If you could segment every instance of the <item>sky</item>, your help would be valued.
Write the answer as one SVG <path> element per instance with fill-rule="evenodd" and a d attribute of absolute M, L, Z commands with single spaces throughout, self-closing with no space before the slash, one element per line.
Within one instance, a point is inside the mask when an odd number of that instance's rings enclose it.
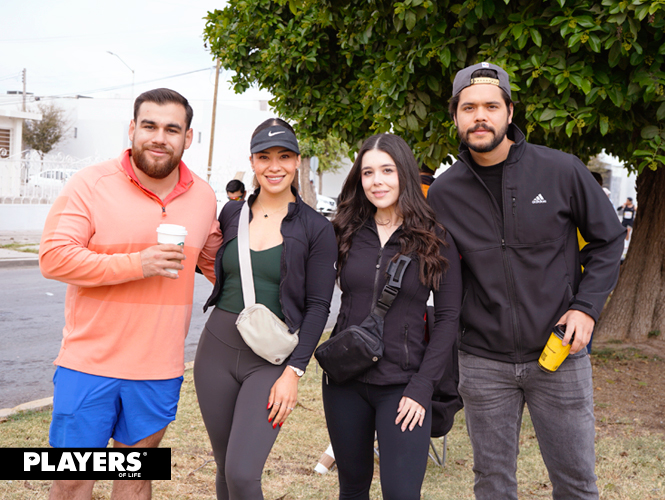
<path fill-rule="evenodd" d="M 70 96 L 83 95 L 101 99 L 114 98 L 133 99 L 143 91 L 159 87 L 173 88 L 190 100 L 212 100 L 214 91 L 215 65 L 211 54 L 205 49 L 202 36 L 207 12 L 223 8 L 225 2 L 208 0 L 116 0 L 112 2 L 100 2 L 88 0 L 23 0 L 3 2 L 0 40 L 0 94 L 4 97 L 8 91 L 23 91 L 21 73 L 25 68 L 27 81 L 26 91 L 37 96 Z M 227 83 L 232 73 L 224 70 L 220 76 L 218 101 L 222 104 L 271 98 L 267 92 L 252 89 L 241 95 L 235 94 Z"/>

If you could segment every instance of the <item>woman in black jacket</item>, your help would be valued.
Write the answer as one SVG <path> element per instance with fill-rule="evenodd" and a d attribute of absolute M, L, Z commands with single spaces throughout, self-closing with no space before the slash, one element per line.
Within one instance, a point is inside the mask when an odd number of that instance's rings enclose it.
<path fill-rule="evenodd" d="M 459 257 L 454 242 L 438 224 L 421 191 L 417 162 L 404 139 L 391 134 L 377 134 L 365 141 L 343 186 L 333 223 L 339 248 L 338 276 L 342 294 L 342 305 L 333 334 L 363 321 L 372 310 L 385 283 L 387 265 L 401 254 L 413 258 L 405 273 L 400 291 L 386 315 L 383 336 L 385 346 L 384 355 L 372 368 L 351 382 L 341 385 L 323 377 L 323 400 L 328 428 L 338 469 L 341 499 L 368 499 L 373 472 L 373 445 L 376 431 L 380 453 L 380 469 L 383 498 L 401 500 L 419 499 L 427 461 L 431 422 L 430 404 L 434 386 L 442 376 L 445 360 L 456 339 L 461 296 L 461 279 Z M 434 293 L 435 325 L 427 340 L 424 319 L 430 291 Z"/>
<path fill-rule="evenodd" d="M 262 499 L 261 478 L 263 467 L 280 428 L 296 407 L 298 385 L 326 323 L 334 287 L 337 250 L 333 228 L 329 221 L 305 204 L 291 185 L 300 162 L 300 153 L 294 130 L 281 119 L 270 119 L 260 125 L 252 136 L 250 158 L 257 188 L 247 202 L 250 208 L 249 240 L 256 302 L 266 306 L 285 322 L 290 332 L 299 334 L 298 346 L 282 365 L 274 365 L 254 353 L 239 334 L 235 322 L 244 305 L 239 268 L 237 233 L 240 212 L 245 201 L 230 201 L 223 208 L 219 218 L 224 241 L 215 262 L 216 282 L 214 290 L 205 307 L 215 306 L 200 339 L 194 366 L 194 378 L 201 412 L 210 438 L 217 467 L 216 488 L 218 499 Z"/>

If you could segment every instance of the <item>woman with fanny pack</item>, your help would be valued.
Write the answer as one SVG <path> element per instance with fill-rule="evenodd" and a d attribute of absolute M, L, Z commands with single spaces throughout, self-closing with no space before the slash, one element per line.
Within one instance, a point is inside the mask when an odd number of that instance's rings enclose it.
<path fill-rule="evenodd" d="M 442 376 L 445 360 L 456 339 L 461 298 L 461 277 L 459 256 L 453 240 L 437 222 L 421 191 L 418 166 L 410 149 L 404 140 L 392 134 L 377 134 L 365 141 L 343 186 L 333 223 L 339 248 L 338 277 L 342 293 L 341 308 L 333 336 L 354 325 L 360 325 L 374 309 L 386 283 L 386 269 L 402 255 L 412 258 L 403 275 L 400 290 L 384 316 L 383 337 L 384 355 L 369 369 L 349 382 L 339 384 L 323 375 L 323 400 L 328 429 L 338 469 L 341 499 L 368 499 L 373 473 L 373 447 L 376 433 L 380 455 L 380 473 L 383 498 L 401 500 L 419 499 L 427 461 L 431 422 L 430 404 L 434 386 Z M 430 291 L 434 293 L 435 325 L 427 340 L 424 319 Z"/>
<path fill-rule="evenodd" d="M 243 201 L 230 201 L 223 207 L 219 218 L 224 241 L 216 257 L 216 285 L 205 307 L 214 306 L 200 339 L 194 366 L 195 385 L 203 419 L 210 438 L 217 467 L 216 490 L 218 499 L 262 499 L 261 478 L 263 468 L 279 430 L 296 407 L 298 382 L 305 370 L 326 323 L 334 287 L 337 250 L 333 228 L 329 221 L 305 204 L 292 186 L 300 161 L 299 147 L 293 128 L 281 119 L 270 119 L 258 126 L 251 139 L 250 158 L 257 188 L 246 203 L 251 213 L 248 233 L 251 258 L 251 276 L 257 304 L 262 304 L 270 310 L 265 312 L 284 322 L 283 335 L 297 335 L 297 344 L 286 361 L 265 358 L 265 350 L 270 351 L 272 331 L 260 327 L 252 333 L 266 336 L 256 344 L 250 341 L 237 319 L 249 310 L 241 279 L 243 248 Z"/>

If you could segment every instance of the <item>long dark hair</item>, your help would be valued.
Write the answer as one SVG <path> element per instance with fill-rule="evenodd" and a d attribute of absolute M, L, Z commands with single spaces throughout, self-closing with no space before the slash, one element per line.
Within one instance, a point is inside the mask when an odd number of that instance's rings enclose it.
<path fill-rule="evenodd" d="M 420 184 L 418 165 L 410 148 L 401 137 L 391 134 L 377 134 L 367 139 L 362 146 L 352 167 L 343 185 L 338 201 L 338 209 L 332 221 L 336 233 L 339 251 L 338 262 L 338 277 L 350 250 L 353 237 L 366 221 L 375 214 L 376 208 L 367 198 L 362 187 L 361 174 L 362 160 L 365 153 L 371 150 L 377 150 L 387 153 L 394 161 L 397 169 L 399 185 L 399 195 L 397 203 L 397 212 L 403 219 L 399 239 L 401 248 L 397 256 L 416 254 L 419 262 L 419 279 L 422 284 L 436 290 L 443 274 L 448 269 L 448 261 L 440 255 L 440 245 L 445 243 L 437 234 L 445 235 L 445 230 L 436 221 L 434 213 L 425 200 Z"/>

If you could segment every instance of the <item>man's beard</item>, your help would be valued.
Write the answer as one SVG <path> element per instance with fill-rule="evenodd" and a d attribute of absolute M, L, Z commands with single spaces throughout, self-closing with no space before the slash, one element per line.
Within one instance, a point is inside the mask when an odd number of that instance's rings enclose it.
<path fill-rule="evenodd" d="M 144 145 L 140 150 L 135 144 L 132 144 L 132 157 L 137 168 L 150 177 L 156 179 L 163 179 L 173 172 L 174 169 L 178 167 L 184 150 L 177 154 L 172 149 L 164 147 L 148 146 Z M 161 159 L 155 159 L 149 156 L 148 148 L 150 149 L 162 151 L 168 155 Z"/>
<path fill-rule="evenodd" d="M 458 135 L 463 143 L 471 150 L 478 153 L 485 153 L 493 151 L 497 147 L 499 146 L 506 136 L 509 124 L 508 120 L 504 126 L 498 132 L 493 128 L 488 125 L 480 123 L 469 129 L 464 133 L 458 129 Z M 493 134 L 493 139 L 489 143 L 473 145 L 468 140 L 469 135 L 479 129 L 487 130 Z"/>

